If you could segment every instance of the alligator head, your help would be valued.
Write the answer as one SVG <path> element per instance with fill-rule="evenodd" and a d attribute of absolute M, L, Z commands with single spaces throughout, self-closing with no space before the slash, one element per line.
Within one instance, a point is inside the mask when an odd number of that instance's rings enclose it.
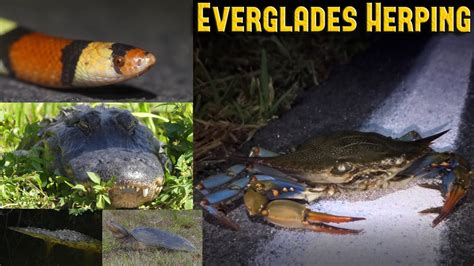
<path fill-rule="evenodd" d="M 164 177 L 164 166 L 170 162 L 163 151 L 162 145 L 148 128 L 140 124 L 138 120 L 128 111 L 122 109 L 101 107 L 92 108 L 83 104 L 69 109 L 64 109 L 58 117 L 39 132 L 46 156 L 54 158 L 52 168 L 77 183 L 89 183 L 89 178 L 87 172 L 93 172 L 105 180 L 114 179 L 114 183 L 109 193 L 112 207 L 121 208 L 134 208 L 152 200 L 158 195 L 162 188 Z"/>

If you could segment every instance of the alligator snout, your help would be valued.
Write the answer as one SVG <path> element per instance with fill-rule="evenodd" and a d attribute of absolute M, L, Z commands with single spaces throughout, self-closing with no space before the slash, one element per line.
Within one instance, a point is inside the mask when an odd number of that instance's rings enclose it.
<path fill-rule="evenodd" d="M 84 183 L 89 181 L 87 172 L 93 172 L 100 176 L 102 180 L 109 180 L 114 178 L 114 185 L 109 192 L 112 207 L 121 208 L 134 208 L 152 200 L 158 195 L 162 188 L 164 176 L 163 169 L 159 160 L 155 154 L 148 152 L 134 150 L 122 148 L 108 148 L 106 149 L 96 150 L 85 152 L 74 158 L 70 159 L 66 167 L 65 171 L 79 183 Z"/>

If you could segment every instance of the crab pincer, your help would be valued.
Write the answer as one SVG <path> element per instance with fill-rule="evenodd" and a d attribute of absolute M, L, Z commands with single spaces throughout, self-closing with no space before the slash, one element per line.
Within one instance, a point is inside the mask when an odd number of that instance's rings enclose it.
<path fill-rule="evenodd" d="M 250 215 L 258 215 L 263 216 L 268 222 L 282 227 L 291 228 L 299 228 L 308 229 L 313 231 L 334 234 L 357 234 L 362 232 L 362 230 L 355 230 L 336 227 L 324 223 L 343 223 L 361 220 L 365 220 L 365 218 L 342 216 L 338 216 L 325 213 L 315 212 L 307 208 L 305 204 L 298 203 L 292 200 L 282 199 L 278 199 L 270 201 L 268 195 L 268 191 L 278 189 L 273 182 L 271 186 L 267 181 L 260 181 L 254 178 L 250 182 L 249 187 L 244 195 L 244 203 Z M 289 193 L 290 197 L 286 197 L 285 192 L 274 193 L 275 198 L 289 198 L 293 199 L 293 193 Z"/>
<path fill-rule="evenodd" d="M 308 229 L 313 231 L 334 234 L 357 234 L 362 232 L 362 230 L 356 230 L 337 227 L 325 224 L 326 223 L 342 223 L 363 220 L 366 218 L 343 216 L 338 216 L 330 214 L 311 211 L 305 205 L 289 200 L 276 200 L 269 203 L 264 210 L 261 211 L 262 216 L 270 222 L 276 225 L 288 228 L 301 228 Z"/>

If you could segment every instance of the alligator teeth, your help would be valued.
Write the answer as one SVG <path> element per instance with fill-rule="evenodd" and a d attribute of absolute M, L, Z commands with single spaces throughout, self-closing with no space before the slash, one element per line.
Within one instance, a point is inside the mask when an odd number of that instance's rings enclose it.
<path fill-rule="evenodd" d="M 150 189 L 147 188 L 143 189 L 143 197 L 147 197 L 149 190 Z"/>
<path fill-rule="evenodd" d="M 139 192 L 140 188 L 138 187 L 135 188 L 136 192 Z"/>

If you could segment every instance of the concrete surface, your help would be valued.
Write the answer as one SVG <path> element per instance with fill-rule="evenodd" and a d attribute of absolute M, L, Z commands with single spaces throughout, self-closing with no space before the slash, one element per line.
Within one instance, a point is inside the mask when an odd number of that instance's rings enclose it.
<path fill-rule="evenodd" d="M 157 64 L 147 73 L 141 77 L 121 84 L 98 89 L 94 88 L 87 89 L 61 90 L 47 89 L 25 83 L 0 76 L 0 101 L 158 101 L 192 101 L 192 27 L 191 23 L 192 1 L 156 0 L 130 1 L 99 0 L 63 1 L 47 0 L 43 1 L 27 0 L 1 0 L 0 5 L 0 16 L 17 21 L 21 24 L 37 31 L 53 35 L 76 39 L 114 41 L 133 45 L 153 52 L 157 57 Z"/>
<path fill-rule="evenodd" d="M 304 93 L 292 109 L 257 133 L 253 141 L 246 146 L 245 151 L 255 144 L 278 151 L 285 151 L 317 133 L 346 129 L 354 129 L 379 132 L 388 135 L 397 136 L 411 129 L 418 129 L 423 136 L 451 127 L 450 132 L 433 145 L 436 150 L 454 150 L 474 164 L 474 142 L 472 136 L 474 125 L 474 72 L 472 68 L 474 35 L 451 35 L 427 37 L 413 36 L 387 36 L 348 65 L 339 67 L 322 86 Z M 450 218 L 435 228 L 430 227 L 434 215 L 420 215 L 416 212 L 426 208 L 441 205 L 443 200 L 438 192 L 414 186 L 391 193 L 381 193 L 378 198 L 369 200 L 363 193 L 351 200 L 327 200 L 314 203 L 310 208 L 338 214 L 367 217 L 367 220 L 343 225 L 349 228 L 364 229 L 364 234 L 356 236 L 337 236 L 273 227 L 254 219 L 250 221 L 243 207 L 239 207 L 230 213 L 230 217 L 239 222 L 242 228 L 239 232 L 226 230 L 208 222 L 204 223 L 205 241 L 204 257 L 207 264 L 313 265 L 394 265 L 472 264 L 474 260 L 474 230 L 472 226 L 474 215 L 474 190 L 470 190 L 464 202 Z"/>

